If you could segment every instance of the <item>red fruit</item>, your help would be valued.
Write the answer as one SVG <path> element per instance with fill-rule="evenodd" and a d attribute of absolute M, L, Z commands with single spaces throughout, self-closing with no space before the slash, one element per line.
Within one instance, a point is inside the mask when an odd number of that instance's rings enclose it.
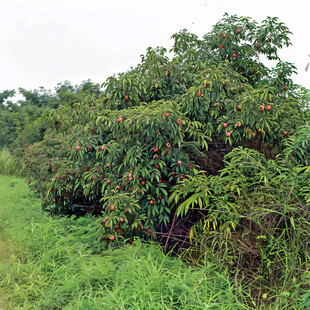
<path fill-rule="evenodd" d="M 54 197 L 53 202 L 56 202 L 56 199 Z"/>
<path fill-rule="evenodd" d="M 106 167 L 109 167 L 111 165 L 108 163 L 107 162 Z"/>
<path fill-rule="evenodd" d="M 132 173 L 129 173 L 128 176 L 130 179 L 132 177 Z"/>
<path fill-rule="evenodd" d="M 239 120 L 236 125 L 239 127 L 241 127 L 241 122 Z"/>
<path fill-rule="evenodd" d="M 52 169 L 52 172 L 56 171 L 54 170 L 56 169 Z"/>
<path fill-rule="evenodd" d="M 286 90 L 288 90 L 288 87 L 286 86 L 283 88 Z"/>
<path fill-rule="evenodd" d="M 120 190 L 122 188 L 119 186 L 117 186 L 117 189 Z"/>
<path fill-rule="evenodd" d="M 166 118 L 169 117 L 169 113 L 165 112 L 164 115 Z"/>
<path fill-rule="evenodd" d="M 258 47 L 258 45 L 259 44 L 255 43 L 255 47 Z"/>
<path fill-rule="evenodd" d="M 180 176 L 181 180 L 182 179 L 186 177 L 183 175 Z"/>
<path fill-rule="evenodd" d="M 110 184 L 111 181 L 109 180 L 107 180 L 107 184 Z"/>
<path fill-rule="evenodd" d="M 151 199 L 149 202 L 150 205 L 153 205 L 154 203 L 153 199 L 152 201 Z"/>
<path fill-rule="evenodd" d="M 169 148 L 171 147 L 170 143 L 166 143 L 166 147 Z"/>
<path fill-rule="evenodd" d="M 159 155 L 158 154 L 154 157 L 157 159 L 159 159 Z"/>
<path fill-rule="evenodd" d="M 115 209 L 115 208 L 112 204 L 110 207 L 111 212 L 112 211 L 116 210 Z"/>
<path fill-rule="evenodd" d="M 222 49 L 223 49 L 223 45 L 220 45 L 219 48 Z"/>
<path fill-rule="evenodd" d="M 154 147 L 153 150 L 154 152 L 158 152 L 158 148 L 156 147 Z"/>
<path fill-rule="evenodd" d="M 241 111 L 241 106 L 239 106 L 241 105 L 237 106 L 237 110 L 240 111 Z"/>
<path fill-rule="evenodd" d="M 223 33 L 222 36 L 224 38 L 227 36 Z"/>
<path fill-rule="evenodd" d="M 117 122 L 121 122 L 122 120 L 121 116 L 120 118 L 119 116 L 117 119 Z"/>
<path fill-rule="evenodd" d="M 283 134 L 286 135 L 289 133 L 286 131 L 282 131 Z"/>
<path fill-rule="evenodd" d="M 269 38 L 266 40 L 269 42 L 271 42 L 271 39 Z"/>
<path fill-rule="evenodd" d="M 122 218 L 120 218 L 120 222 L 124 222 L 124 219 Z"/>
<path fill-rule="evenodd" d="M 157 170 L 159 167 L 158 163 L 156 166 Z"/>
<path fill-rule="evenodd" d="M 64 147 L 62 147 L 62 150 L 64 150 Z"/>
<path fill-rule="evenodd" d="M 236 52 L 235 54 L 234 52 L 232 55 L 233 58 L 236 58 L 237 56 Z"/>
<path fill-rule="evenodd" d="M 260 105 L 259 108 L 260 111 L 263 111 L 264 110 L 264 106 L 262 105 Z"/>
<path fill-rule="evenodd" d="M 76 150 L 80 150 L 80 146 L 78 146 L 77 145 Z"/>
<path fill-rule="evenodd" d="M 173 170 L 172 175 L 175 175 L 175 172 Z"/>
<path fill-rule="evenodd" d="M 239 29 L 237 29 L 237 33 L 240 33 L 242 31 Z"/>
<path fill-rule="evenodd" d="M 67 151 L 70 151 L 70 148 L 67 148 Z"/>
<path fill-rule="evenodd" d="M 125 94 L 125 100 L 128 100 L 129 98 L 127 94 Z"/>
<path fill-rule="evenodd" d="M 100 172 L 100 168 L 99 169 L 98 167 L 97 172 Z"/>
<path fill-rule="evenodd" d="M 223 125 L 224 128 L 227 128 L 228 126 L 227 122 L 226 124 L 225 122 Z"/>
<path fill-rule="evenodd" d="M 57 179 L 61 178 L 59 177 L 61 176 L 56 176 Z"/>
<path fill-rule="evenodd" d="M 105 146 L 101 146 L 100 149 L 100 151 L 103 151 L 105 148 Z"/>
<path fill-rule="evenodd" d="M 141 184 L 144 185 L 147 183 L 144 181 L 142 181 Z"/>
<path fill-rule="evenodd" d="M 229 137 L 231 136 L 231 132 L 227 131 L 229 132 L 226 132 L 226 136 Z"/>
<path fill-rule="evenodd" d="M 244 86 L 243 89 L 246 90 L 246 86 Z"/>
<path fill-rule="evenodd" d="M 113 241 L 115 240 L 115 236 L 111 235 L 113 236 L 110 236 L 110 240 Z"/>
<path fill-rule="evenodd" d="M 201 95 L 201 94 L 200 90 L 198 90 L 196 95 L 198 96 L 196 97 L 200 97 Z"/>
<path fill-rule="evenodd" d="M 180 119 L 178 119 L 177 122 L 177 124 L 180 124 L 178 125 L 182 124 L 182 120 Z"/>
<path fill-rule="evenodd" d="M 267 109 L 265 110 L 271 110 L 271 106 L 269 105 L 268 104 L 265 108 Z"/>
<path fill-rule="evenodd" d="M 181 166 L 181 161 L 178 161 L 177 164 L 177 166 Z"/>
<path fill-rule="evenodd" d="M 131 177 L 130 176 L 129 181 L 132 181 L 134 179 Z"/>
<path fill-rule="evenodd" d="M 86 166 L 84 169 L 84 172 L 88 171 L 87 170 Z"/>

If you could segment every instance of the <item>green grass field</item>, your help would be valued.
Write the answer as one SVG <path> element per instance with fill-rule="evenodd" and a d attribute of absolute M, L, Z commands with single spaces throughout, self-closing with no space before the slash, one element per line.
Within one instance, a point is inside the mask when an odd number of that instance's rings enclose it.
<path fill-rule="evenodd" d="M 9 309 L 152 309 L 250 309 L 239 300 L 237 296 L 245 296 L 245 292 L 231 284 L 227 274 L 223 273 L 218 266 L 208 262 L 204 268 L 190 267 L 179 259 L 165 256 L 156 244 L 141 244 L 138 240 L 134 244 L 111 251 L 103 251 L 97 235 L 97 220 L 92 217 L 75 219 L 50 217 L 41 211 L 40 202 L 29 191 L 24 180 L 14 177 L 0 176 L 0 244 L 1 248 L 0 271 L 2 309 L 6 309 L 3 303 L 5 299 Z"/>

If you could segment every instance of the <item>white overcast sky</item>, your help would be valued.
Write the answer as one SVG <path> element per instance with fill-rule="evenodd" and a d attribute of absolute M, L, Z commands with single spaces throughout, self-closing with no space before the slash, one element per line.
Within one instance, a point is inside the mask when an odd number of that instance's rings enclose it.
<path fill-rule="evenodd" d="M 258 1 L 242 0 L 156 0 L 151 1 L 145 0 L 86 0 L 0 0 L 0 90 L 23 88 L 36 89 L 43 85 L 46 89 L 54 89 L 57 83 L 69 80 L 74 86 L 90 78 L 93 82 L 102 83 L 109 76 L 126 70 L 140 62 L 140 55 L 145 52 L 147 47 L 163 46 L 170 48 L 173 42 L 170 38 L 172 34 L 186 28 L 200 37 L 211 30 L 212 25 L 219 21 L 225 12 L 242 16 L 249 16 L 259 22 L 268 16 L 277 16 L 294 33 L 291 37 L 293 46 L 284 49 L 280 54 L 282 59 L 296 64 L 299 76 L 294 76 L 294 82 L 310 89 L 310 70 L 306 73 L 305 68 L 310 59 L 310 42 L 309 38 L 310 22 L 310 0 L 281 1 L 277 0 L 262 0 Z"/>

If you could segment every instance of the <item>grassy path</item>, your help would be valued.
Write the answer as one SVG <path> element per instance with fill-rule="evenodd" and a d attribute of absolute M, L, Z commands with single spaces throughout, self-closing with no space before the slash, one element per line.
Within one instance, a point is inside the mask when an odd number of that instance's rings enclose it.
<path fill-rule="evenodd" d="M 0 188 L 0 198 L 1 196 L 0 205 L 0 280 L 2 275 L 8 273 L 8 266 L 11 253 L 9 240 L 6 235 L 4 228 L 7 224 L 4 206 L 9 206 L 12 201 L 13 196 L 17 194 L 14 189 L 16 182 L 7 182 L 11 179 L 8 177 L 3 177 L 2 180 L 3 181 Z M 8 309 L 7 300 L 6 302 L 5 294 L 0 286 L 0 310 L 4 310 Z"/>
<path fill-rule="evenodd" d="M 10 255 L 9 252 L 9 248 L 8 241 L 7 239 L 3 237 L 1 230 L 0 232 L 0 275 L 6 273 Z M 4 310 L 8 309 L 6 300 L 5 295 L 1 290 L 1 287 L 0 289 L 0 310 Z"/>
<path fill-rule="evenodd" d="M 10 254 L 10 250 L 8 241 L 3 235 L 3 231 L 0 231 L 0 275 L 5 273 L 7 272 Z M 5 295 L 1 290 L 1 287 L 0 289 L 0 310 L 4 310 L 8 309 L 6 300 Z M 0 217 L 1 219 L 1 215 L 0 213 Z"/>
<path fill-rule="evenodd" d="M 98 235 L 97 220 L 92 217 L 76 219 L 50 217 L 41 211 L 40 201 L 32 196 L 27 187 L 24 180 L 0 175 L 0 247 L 1 251 L 0 262 L 0 289 L 2 296 L 0 309 L 31 309 L 58 310 L 82 309 L 143 310 L 180 309 L 184 310 L 213 309 L 249 309 L 236 297 L 247 294 L 230 282 L 228 276 L 215 265 L 208 262 L 204 268 L 198 269 L 186 265 L 179 259 L 165 256 L 156 244 L 142 244 L 137 240 L 134 245 L 112 250 L 103 250 L 101 241 Z"/>

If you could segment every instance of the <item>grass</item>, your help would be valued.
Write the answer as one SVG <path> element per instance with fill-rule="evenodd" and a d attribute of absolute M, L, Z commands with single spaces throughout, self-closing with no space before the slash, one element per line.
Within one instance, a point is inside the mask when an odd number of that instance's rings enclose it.
<path fill-rule="evenodd" d="M 21 176 L 25 176 L 27 171 L 27 168 L 25 164 L 22 160 L 22 159 L 14 157 L 8 150 L 4 148 L 4 149 L 0 150 L 0 174 L 7 175 Z"/>
<path fill-rule="evenodd" d="M 90 216 L 76 219 L 70 218 L 51 217 L 41 211 L 40 201 L 31 194 L 24 179 L 7 176 L 0 176 L 0 245 L 1 249 L 0 264 L 0 309 L 25 309 L 65 309 L 130 309 L 134 310 L 188 309 L 306 309 L 295 305 L 284 306 L 276 303 L 269 307 L 260 307 L 244 302 L 251 300 L 248 288 L 240 287 L 229 276 L 225 269 L 211 262 L 206 262 L 205 266 L 196 268 L 184 263 L 178 258 L 172 258 L 163 254 L 160 247 L 155 243 L 142 244 L 137 240 L 131 245 L 112 250 L 102 250 L 102 245 L 98 234 L 96 218 Z"/>
<path fill-rule="evenodd" d="M 202 268 L 190 267 L 179 259 L 165 256 L 156 243 L 142 244 L 137 240 L 133 244 L 111 251 L 102 251 L 98 240 L 96 219 L 91 216 L 77 219 L 50 217 L 41 211 L 40 201 L 32 196 L 22 179 L 5 176 L 0 176 L 0 234 L 6 241 L 5 247 L 9 246 L 11 253 L 10 261 L 7 268 L 1 269 L 0 286 L 8 300 L 10 309 L 150 309 L 249 309 L 236 297 L 242 293 L 231 283 L 227 274 L 214 264 L 208 263 Z"/>

